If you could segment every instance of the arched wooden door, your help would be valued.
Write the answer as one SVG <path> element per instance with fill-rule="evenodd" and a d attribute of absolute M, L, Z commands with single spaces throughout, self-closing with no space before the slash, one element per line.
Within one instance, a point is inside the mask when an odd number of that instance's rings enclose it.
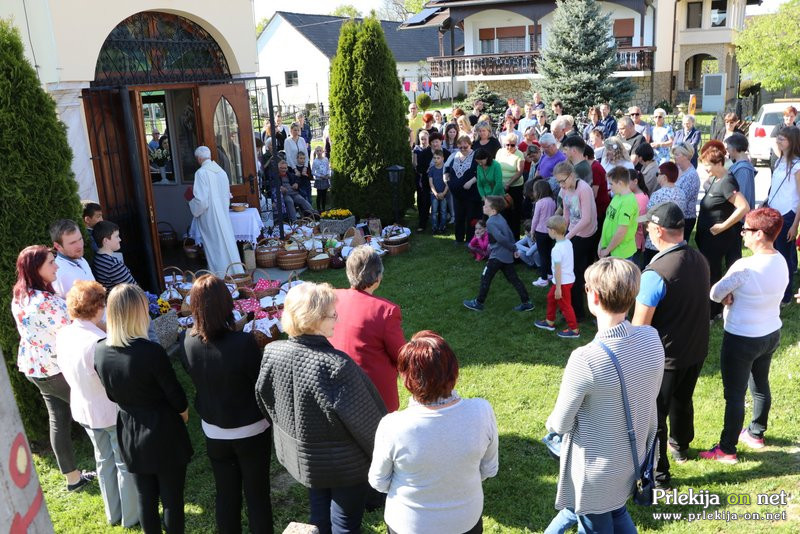
<path fill-rule="evenodd" d="M 210 148 L 213 160 L 219 164 L 228 174 L 231 193 L 235 202 L 246 202 L 252 207 L 258 208 L 258 184 L 255 155 L 255 141 L 251 118 L 248 93 L 244 84 L 235 82 L 227 84 L 198 86 L 200 118 L 200 130 L 202 142 Z"/>

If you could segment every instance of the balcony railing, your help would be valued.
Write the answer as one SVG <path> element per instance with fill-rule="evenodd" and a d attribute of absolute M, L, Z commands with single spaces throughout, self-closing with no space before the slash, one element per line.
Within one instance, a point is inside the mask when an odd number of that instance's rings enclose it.
<path fill-rule="evenodd" d="M 428 58 L 432 78 L 456 76 L 488 76 L 499 75 L 532 74 L 537 73 L 537 62 L 541 52 L 516 52 L 512 53 L 477 55 L 441 56 Z M 617 49 L 618 71 L 639 71 L 650 70 L 652 66 L 654 47 L 621 47 Z"/>

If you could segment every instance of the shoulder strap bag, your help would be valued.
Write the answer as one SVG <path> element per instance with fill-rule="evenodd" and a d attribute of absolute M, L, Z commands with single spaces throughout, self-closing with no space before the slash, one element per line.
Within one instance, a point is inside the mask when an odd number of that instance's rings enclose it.
<path fill-rule="evenodd" d="M 625 382 L 621 368 L 614 352 L 607 346 L 599 340 L 594 341 L 605 350 L 614 365 L 620 383 L 628 433 L 635 476 L 635 481 L 633 489 L 633 499 L 635 503 L 644 506 L 653 505 L 653 491 L 655 487 L 655 452 L 658 447 L 658 437 L 655 438 L 650 449 L 646 451 L 644 461 L 640 464 L 638 459 L 636 438 L 633 426 Z"/>
<path fill-rule="evenodd" d="M 768 192 L 767 198 L 764 202 L 761 207 L 769 207 L 770 204 L 780 190 L 783 185 L 788 179 L 791 176 L 797 162 L 791 165 L 788 169 L 787 173 L 784 178 L 780 183 L 773 196 L 771 186 Z M 777 169 L 777 162 L 775 167 Z M 771 170 L 774 172 L 775 168 Z M 779 158 L 778 162 L 779 164 L 780 160 Z"/>

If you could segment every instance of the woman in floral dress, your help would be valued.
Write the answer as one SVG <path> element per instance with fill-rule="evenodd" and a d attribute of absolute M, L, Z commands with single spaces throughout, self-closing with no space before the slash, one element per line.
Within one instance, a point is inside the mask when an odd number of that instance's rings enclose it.
<path fill-rule="evenodd" d="M 21 251 L 16 262 L 17 280 L 13 288 L 12 311 L 20 337 L 17 365 L 20 372 L 40 390 L 49 414 L 50 440 L 59 468 L 66 479 L 68 491 L 74 491 L 83 487 L 95 477 L 94 473 L 82 472 L 77 469 L 70 433 L 72 420 L 69 403 L 70 389 L 56 362 L 56 333 L 62 327 L 70 323 L 65 301 L 56 295 L 52 285 L 56 278 L 57 267 L 54 254 L 45 246 L 30 246 Z"/>

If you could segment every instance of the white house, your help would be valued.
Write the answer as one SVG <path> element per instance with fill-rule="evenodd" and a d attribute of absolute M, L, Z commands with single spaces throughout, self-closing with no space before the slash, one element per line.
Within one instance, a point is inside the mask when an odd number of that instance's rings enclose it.
<path fill-rule="evenodd" d="M 330 63 L 336 53 L 341 26 L 349 18 L 324 15 L 303 14 L 277 11 L 256 40 L 259 63 L 258 76 L 270 76 L 273 85 L 277 86 L 277 105 L 303 107 L 320 103 L 327 107 L 328 103 Z M 413 32 L 398 31 L 400 22 L 381 21 L 388 45 L 396 61 L 399 79 L 406 95 L 412 101 L 423 89 L 423 82 L 431 81 L 427 58 L 439 48 L 439 36 L 435 27 Z M 432 98 L 437 99 L 444 85 L 434 84 L 430 91 Z M 449 97 L 450 86 L 446 85 L 442 98 Z M 443 44 L 443 50 L 450 51 L 449 35 L 448 42 Z M 456 87 L 456 93 L 463 91 L 463 83 Z M 462 40 L 458 31 L 456 45 L 460 45 Z"/>
<path fill-rule="evenodd" d="M 709 60 L 716 60 L 715 70 L 723 75 L 707 78 L 707 108 L 720 107 L 736 96 L 739 78 L 733 43 L 736 35 L 743 27 L 746 4 L 759 4 L 760 0 L 617 0 L 599 2 L 603 11 L 610 14 L 613 23 L 612 36 L 617 42 L 619 66 L 616 76 L 632 77 L 638 88 L 634 101 L 651 110 L 652 104 L 662 101 L 685 100 L 689 92 L 701 94 L 703 87 L 703 64 Z M 529 81 L 538 77 L 536 62 L 542 48 L 546 46 L 556 4 L 551 0 L 495 0 L 483 2 L 468 0 L 430 0 L 422 11 L 404 23 L 402 29 L 414 30 L 434 27 L 442 36 L 454 30 L 464 31 L 464 52 L 453 57 L 440 49 L 439 54 L 428 58 L 432 79 L 444 83 L 450 80 L 467 83 L 470 90 L 477 82 L 484 82 L 502 95 L 519 97 L 528 89 Z M 709 93 L 715 89 L 719 96 L 713 104 Z"/>

